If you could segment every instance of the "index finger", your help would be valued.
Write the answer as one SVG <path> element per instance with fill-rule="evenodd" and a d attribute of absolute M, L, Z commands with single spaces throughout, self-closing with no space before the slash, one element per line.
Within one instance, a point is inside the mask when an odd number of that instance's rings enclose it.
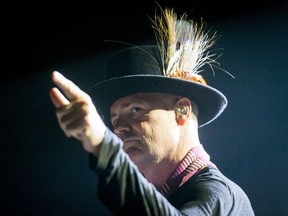
<path fill-rule="evenodd" d="M 52 79 L 55 84 L 61 89 L 67 98 L 71 101 L 71 100 L 75 100 L 76 98 L 80 98 L 84 96 L 85 94 L 79 87 L 70 80 L 65 77 L 60 73 L 56 71 L 53 71 L 52 74 Z"/>

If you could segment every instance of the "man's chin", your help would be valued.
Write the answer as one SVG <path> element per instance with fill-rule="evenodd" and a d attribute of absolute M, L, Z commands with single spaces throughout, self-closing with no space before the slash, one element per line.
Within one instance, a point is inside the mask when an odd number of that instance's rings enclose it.
<path fill-rule="evenodd" d="M 130 147 L 126 149 L 123 150 L 130 156 L 128 157 L 136 157 L 140 155 L 141 154 L 141 150 L 139 148 L 135 147 L 131 147 L 133 146 Z"/>

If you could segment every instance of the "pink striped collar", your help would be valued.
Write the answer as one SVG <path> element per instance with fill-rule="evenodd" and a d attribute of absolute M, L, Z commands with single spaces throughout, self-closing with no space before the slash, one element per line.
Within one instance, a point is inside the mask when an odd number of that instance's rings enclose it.
<path fill-rule="evenodd" d="M 163 195 L 167 197 L 183 184 L 196 173 L 201 170 L 205 167 L 210 166 L 212 166 L 217 167 L 210 161 L 210 157 L 208 153 L 204 150 L 203 145 L 198 145 L 190 150 L 183 159 L 180 163 L 175 170 L 175 171 L 168 179 L 160 191 Z"/>

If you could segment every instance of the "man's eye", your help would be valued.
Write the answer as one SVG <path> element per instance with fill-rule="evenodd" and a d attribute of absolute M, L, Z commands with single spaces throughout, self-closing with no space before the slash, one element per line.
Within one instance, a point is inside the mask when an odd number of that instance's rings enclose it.
<path fill-rule="evenodd" d="M 117 120 L 113 120 L 113 122 L 111 119 L 111 123 L 114 128 L 115 124 L 116 126 Z"/>
<path fill-rule="evenodd" d="M 132 112 L 138 112 L 142 109 L 139 107 L 133 107 L 132 110 Z"/>

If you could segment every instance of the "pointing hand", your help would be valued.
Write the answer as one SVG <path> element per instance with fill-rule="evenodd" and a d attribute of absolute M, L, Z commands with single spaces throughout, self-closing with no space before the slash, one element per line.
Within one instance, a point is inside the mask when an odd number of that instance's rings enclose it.
<path fill-rule="evenodd" d="M 81 141 L 85 150 L 92 153 L 97 154 L 98 145 L 102 142 L 106 128 L 97 111 L 89 95 L 83 91 L 75 84 L 70 80 L 63 76 L 61 73 L 54 71 L 52 74 L 52 80 L 58 88 L 55 87 L 50 90 L 50 97 L 52 102 L 56 108 L 56 114 L 58 122 L 62 130 L 63 130 L 67 137 L 73 137 Z"/>

